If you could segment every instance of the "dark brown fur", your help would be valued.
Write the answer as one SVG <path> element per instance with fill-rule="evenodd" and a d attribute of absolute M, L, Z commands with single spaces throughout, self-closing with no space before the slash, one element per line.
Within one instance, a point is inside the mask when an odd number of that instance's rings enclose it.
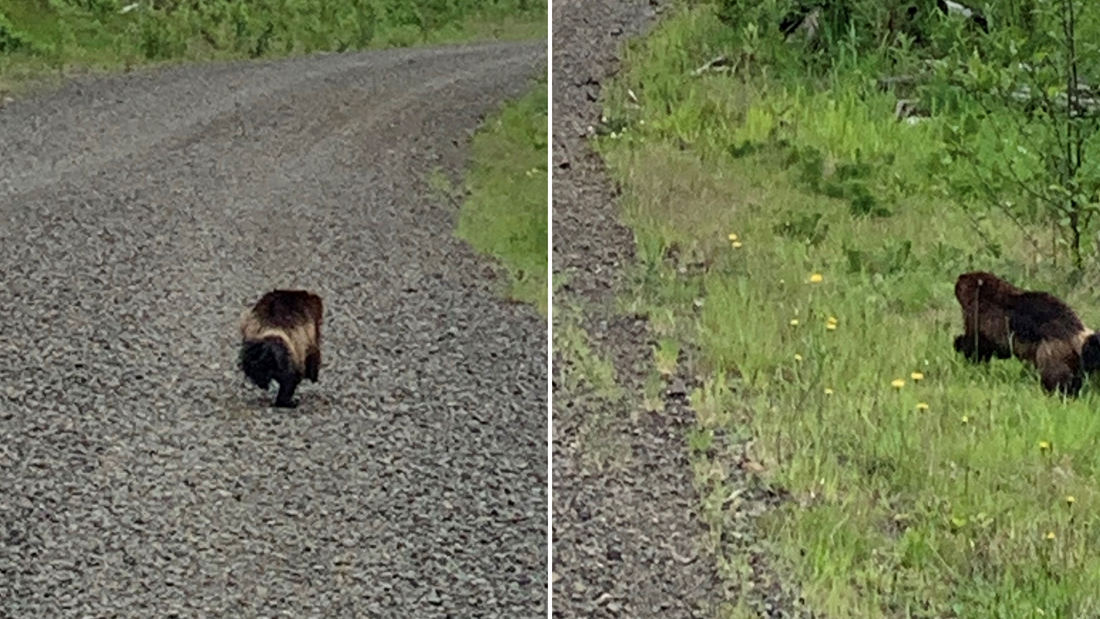
<path fill-rule="evenodd" d="M 321 330 L 323 319 L 323 304 L 319 296 L 303 290 L 275 290 L 264 295 L 251 310 L 244 312 L 240 327 L 242 338 L 240 366 L 250 380 L 260 388 L 267 389 L 273 379 L 279 383 L 279 392 L 274 405 L 281 407 L 293 407 L 293 394 L 303 378 L 318 382 L 321 360 Z"/>
<path fill-rule="evenodd" d="M 1100 367 L 1100 338 L 1084 325 L 1072 309 L 1060 299 L 1048 293 L 1023 290 L 988 272 L 969 272 L 959 276 L 954 290 L 962 310 L 965 332 L 955 339 L 955 349 L 974 362 L 986 362 L 993 358 L 1005 359 L 1013 356 L 1035 365 L 1039 372 L 1044 390 L 1076 395 L 1081 388 L 1085 374 Z"/>

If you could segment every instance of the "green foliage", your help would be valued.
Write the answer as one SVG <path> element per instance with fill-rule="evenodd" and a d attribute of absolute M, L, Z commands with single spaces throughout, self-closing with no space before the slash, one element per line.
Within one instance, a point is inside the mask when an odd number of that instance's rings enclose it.
<path fill-rule="evenodd" d="M 139 42 L 139 48 L 146 59 L 151 60 L 163 60 L 182 55 L 186 49 L 187 41 L 181 34 L 181 29 L 172 28 L 162 12 L 153 9 L 147 12 L 142 12 L 136 25 L 136 37 Z"/>
<path fill-rule="evenodd" d="M 47 54 L 53 51 L 60 38 L 59 28 L 48 19 L 49 9 L 36 2 L 25 1 L 17 2 L 7 0 L 0 3 L 0 54 L 18 52 L 33 54 Z M 26 23 L 30 27 L 19 27 Z"/>
<path fill-rule="evenodd" d="M 19 35 L 8 19 L 2 14 L 0 14 L 0 53 L 16 51 L 25 48 L 27 44 Z"/>
<path fill-rule="evenodd" d="M 53 65 L 75 64 L 101 66 L 182 59 L 237 58 L 395 46 L 408 46 L 428 42 L 545 36 L 547 1 L 543 0 L 162 0 L 133 2 L 118 0 L 0 0 L 0 69 L 21 62 L 32 66 L 31 56 L 47 56 Z"/>
<path fill-rule="evenodd" d="M 1098 381 L 1069 403 L 1041 392 L 1034 369 L 1011 359 L 977 367 L 961 360 L 951 345 L 962 326 L 951 286 L 959 272 L 977 268 L 994 271 L 1023 287 L 1045 289 L 1066 298 L 1091 326 L 1100 320 L 1096 285 L 1076 285 L 1056 259 L 1064 251 L 1047 242 L 1050 220 L 1022 188 L 1001 182 L 994 188 L 1026 209 L 990 208 L 974 170 L 1011 164 L 1050 185 L 1058 154 L 1029 145 L 1052 126 L 1017 115 L 1011 104 L 984 110 L 968 77 L 999 87 L 1007 62 L 995 57 L 1003 29 L 1023 36 L 1044 17 L 1020 9 L 1026 2 L 993 2 L 986 9 L 993 33 L 984 35 L 954 17 L 933 14 L 910 38 L 873 36 L 862 30 L 832 42 L 784 41 L 776 34 L 779 2 L 725 4 L 716 1 L 691 4 L 626 53 L 624 71 L 607 89 L 606 113 L 621 129 L 597 140 L 623 190 L 626 220 L 634 229 L 641 262 L 627 306 L 660 319 L 660 335 L 690 342 L 701 352 L 697 370 L 710 376 L 691 402 L 700 415 L 691 433 L 697 482 L 724 506 L 707 512 L 715 540 L 720 540 L 737 476 L 726 473 L 743 460 L 742 444 L 726 447 L 707 437 L 752 430 L 751 454 L 771 483 L 793 494 L 786 507 L 761 522 L 814 609 L 833 617 L 1071 617 L 1100 615 L 1100 561 L 1092 550 L 1100 541 L 1100 418 L 1095 415 Z M 685 273 L 663 259 L 671 248 L 689 248 L 706 258 L 703 274 Z M 893 116 L 898 98 L 918 99 L 928 117 L 911 123 Z M 955 132 L 982 157 L 970 165 L 950 153 Z M 738 564 L 737 544 L 718 544 L 719 567 Z M 1096 83 L 1097 65 L 1081 64 L 1082 82 Z M 726 70 L 695 70 L 724 55 Z M 1042 46 L 1024 36 L 1018 48 L 1035 54 Z M 1086 284 L 1100 274 L 1099 265 L 1086 263 Z M 870 5 L 848 4 L 857 16 Z"/>
<path fill-rule="evenodd" d="M 785 214 L 780 222 L 776 223 L 772 228 L 774 233 L 787 238 L 800 240 L 814 246 L 819 245 L 826 237 L 829 225 L 821 222 L 824 213 L 817 211 L 806 213 L 799 213 L 791 211 Z"/>
<path fill-rule="evenodd" d="M 474 162 L 466 182 L 469 192 L 460 214 L 457 234 L 479 251 L 498 259 L 509 271 L 512 282 L 511 297 L 537 305 L 545 315 L 548 301 L 547 213 L 548 97 L 547 83 L 542 82 L 532 93 L 506 106 L 499 116 L 489 121 L 472 142 Z"/>
<path fill-rule="evenodd" d="M 1082 0 L 1000 0 L 984 3 L 968 0 L 961 3 L 982 14 L 988 33 L 972 18 L 939 12 L 934 3 L 905 0 L 767 0 L 718 0 L 694 3 L 700 13 L 710 11 L 727 29 L 720 37 L 708 32 L 688 45 L 709 45 L 732 61 L 734 72 L 748 81 L 767 74 L 769 82 L 795 89 L 810 88 L 885 106 L 880 95 L 917 100 L 944 127 L 937 153 L 926 160 L 926 175 L 942 185 L 946 196 L 981 219 L 989 209 L 1004 211 L 1011 219 L 1057 231 L 1049 256 L 1052 260 L 1067 252 L 1079 271 L 1094 254 L 1094 239 L 1100 230 L 1100 166 L 1095 153 L 1100 134 L 1100 14 Z M 895 184 L 884 193 L 874 178 L 828 181 L 829 153 L 798 152 L 803 180 L 811 189 L 848 202 L 853 214 L 884 216 L 891 212 L 895 190 L 912 190 Z M 753 150 L 759 143 L 749 141 L 730 150 L 736 154 L 743 145 Z M 1089 110 L 1074 115 L 1070 109 Z"/>
<path fill-rule="evenodd" d="M 1100 79 L 1100 46 L 1082 34 L 1099 32 L 1100 20 L 1078 0 L 1059 0 L 1041 5 L 1032 15 L 1037 31 L 1024 38 L 1005 35 L 994 37 L 985 56 L 973 55 L 963 65 L 950 69 L 941 65 L 941 80 L 953 87 L 961 104 L 944 134 L 948 164 L 961 163 L 967 172 L 952 188 L 963 200 L 984 201 L 988 207 L 1005 210 L 1015 219 L 1056 228 L 1079 270 L 1092 245 L 1094 217 L 1100 210 L 1100 99 L 1095 93 Z"/>

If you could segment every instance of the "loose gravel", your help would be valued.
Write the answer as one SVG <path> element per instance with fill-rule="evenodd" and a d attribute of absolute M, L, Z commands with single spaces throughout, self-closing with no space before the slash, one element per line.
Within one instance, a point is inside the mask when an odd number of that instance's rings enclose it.
<path fill-rule="evenodd" d="M 480 121 L 507 97 L 519 96 L 546 65 L 546 42 L 316 56 L 288 61 L 191 66 L 73 82 L 59 91 L 10 103 L 0 111 L 0 347 L 8 362 L 0 367 L 0 618 L 149 617 L 538 617 L 546 614 L 546 328 L 534 308 L 500 301 L 490 266 L 452 236 L 455 208 L 429 191 L 427 177 L 438 167 L 454 177 L 467 165 L 467 140 Z M 298 410 L 278 411 L 235 370 L 238 312 L 273 287 L 310 287 L 325 300 L 324 362 L 318 384 L 303 383 Z"/>
<path fill-rule="evenodd" d="M 701 500 L 696 490 L 683 433 L 696 421 L 687 396 L 696 384 L 681 362 L 681 374 L 666 381 L 663 413 L 643 412 L 637 395 L 611 405 L 573 392 L 555 380 L 553 386 L 553 615 L 559 619 L 621 617 L 669 619 L 736 616 L 800 617 L 798 589 L 775 572 L 771 554 L 758 538 L 756 518 L 778 503 L 777 494 L 733 466 L 725 483 L 741 493 L 724 515 L 720 547 L 727 561 L 745 568 L 743 581 L 724 580 L 716 570 L 720 562 L 705 542 L 709 530 L 700 517 Z M 620 314 L 615 305 L 625 267 L 634 260 L 633 233 L 619 221 L 618 190 L 609 179 L 602 159 L 590 149 L 586 139 L 601 118 L 600 90 L 618 68 L 618 54 L 626 38 L 643 33 L 665 9 L 666 2 L 629 0 L 554 0 L 553 117 L 553 262 L 556 279 L 565 282 L 554 295 L 555 308 L 584 307 L 582 323 L 599 355 L 614 362 L 618 383 L 627 394 L 642 394 L 647 375 L 653 370 L 650 348 L 655 342 L 643 318 Z M 600 442 L 614 445 L 611 461 L 596 465 Z M 595 436 L 584 428 L 595 416 L 603 420 Z M 555 353 L 555 379 L 566 361 Z"/>

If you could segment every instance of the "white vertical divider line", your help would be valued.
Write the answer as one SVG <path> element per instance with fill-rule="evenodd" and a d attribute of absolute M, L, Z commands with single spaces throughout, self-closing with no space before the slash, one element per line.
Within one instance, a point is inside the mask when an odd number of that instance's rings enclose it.
<path fill-rule="evenodd" d="M 546 532 L 547 546 L 546 578 L 547 596 L 547 619 L 552 619 L 553 597 L 553 466 L 553 420 L 552 396 L 553 348 L 553 210 L 553 183 L 552 178 L 553 162 L 553 94 L 554 90 L 553 69 L 553 0 L 547 1 L 547 86 L 548 90 L 547 127 L 547 236 L 548 268 L 547 279 L 548 294 L 547 311 L 547 441 L 546 445 L 547 451 L 547 520 Z"/>

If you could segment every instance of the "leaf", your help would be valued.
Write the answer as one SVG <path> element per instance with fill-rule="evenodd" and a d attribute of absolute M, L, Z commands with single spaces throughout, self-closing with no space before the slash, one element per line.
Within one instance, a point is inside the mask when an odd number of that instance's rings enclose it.
<path fill-rule="evenodd" d="M 980 131 L 980 125 L 978 119 L 973 115 L 967 115 L 963 123 L 963 134 L 967 136 L 974 136 Z"/>

